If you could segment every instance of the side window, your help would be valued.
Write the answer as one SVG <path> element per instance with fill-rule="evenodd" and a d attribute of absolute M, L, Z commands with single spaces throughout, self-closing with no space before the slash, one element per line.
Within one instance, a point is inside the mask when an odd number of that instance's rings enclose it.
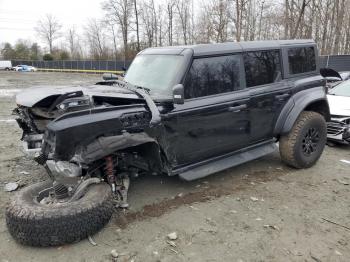
<path fill-rule="evenodd" d="M 187 99 L 223 93 L 229 92 L 241 89 L 240 82 L 240 55 L 230 55 L 228 56 L 201 58 L 194 59 L 185 81 L 185 98 Z"/>
<path fill-rule="evenodd" d="M 292 48 L 288 49 L 289 72 L 291 74 L 296 74 L 314 71 L 316 70 L 316 66 L 315 51 L 314 47 L 303 47 L 301 48 Z"/>
<path fill-rule="evenodd" d="M 281 75 L 280 52 L 277 50 L 273 50 L 271 51 L 260 51 L 248 52 L 244 54 L 244 61 L 246 77 L 246 81 L 247 87 L 257 86 L 277 82 L 281 80 Z"/>

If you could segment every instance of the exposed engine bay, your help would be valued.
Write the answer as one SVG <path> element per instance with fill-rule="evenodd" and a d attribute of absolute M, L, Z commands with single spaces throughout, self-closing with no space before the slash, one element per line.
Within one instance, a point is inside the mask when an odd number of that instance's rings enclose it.
<path fill-rule="evenodd" d="M 143 131 L 150 125 L 156 124 L 159 119 L 159 112 L 152 99 L 148 97 L 147 90 L 131 86 L 126 83 L 118 80 L 100 82 L 93 86 L 81 87 L 70 87 L 36 88 L 30 90 L 30 97 L 24 92 L 15 97 L 18 107 L 12 112 L 17 116 L 16 121 L 23 131 L 22 139 L 24 151 L 38 163 L 44 166 L 49 176 L 54 182 L 50 192 L 45 192 L 41 199 L 42 203 L 53 203 L 55 199 L 74 199 L 79 197 L 88 185 L 105 181 L 110 185 L 118 206 L 127 208 L 127 192 L 130 182 L 130 177 L 134 178 L 146 172 L 161 172 L 160 161 L 156 164 L 150 157 L 160 160 L 159 156 L 151 156 L 144 154 L 145 146 L 154 147 L 155 152 L 159 152 L 156 141 Z"/>

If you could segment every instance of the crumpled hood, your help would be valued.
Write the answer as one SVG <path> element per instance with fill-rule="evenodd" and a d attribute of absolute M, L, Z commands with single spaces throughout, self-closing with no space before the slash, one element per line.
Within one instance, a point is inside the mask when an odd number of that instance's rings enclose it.
<path fill-rule="evenodd" d="M 327 95 L 328 100 L 329 104 L 330 110 L 331 115 L 344 116 L 349 116 L 350 118 L 350 97 L 339 96 L 333 95 Z"/>
<path fill-rule="evenodd" d="M 83 95 L 96 96 L 115 97 L 131 99 L 137 99 L 140 97 L 132 91 L 127 89 L 121 88 L 117 86 L 99 85 L 93 85 L 89 86 L 41 86 L 29 88 L 17 94 L 16 99 L 16 104 L 24 106 L 31 107 L 47 97 L 61 95 L 70 92 L 81 91 L 85 94 Z"/>

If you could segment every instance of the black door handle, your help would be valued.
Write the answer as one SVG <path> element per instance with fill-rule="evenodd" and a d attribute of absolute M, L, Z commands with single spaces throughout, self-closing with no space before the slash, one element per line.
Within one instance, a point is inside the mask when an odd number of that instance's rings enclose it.
<path fill-rule="evenodd" d="M 241 104 L 243 105 L 233 106 L 228 108 L 228 111 L 231 112 L 240 112 L 242 110 L 247 108 L 247 105 L 245 104 Z"/>
<path fill-rule="evenodd" d="M 290 95 L 287 93 L 279 95 L 277 95 L 274 97 L 277 99 L 283 99 L 288 97 Z"/>

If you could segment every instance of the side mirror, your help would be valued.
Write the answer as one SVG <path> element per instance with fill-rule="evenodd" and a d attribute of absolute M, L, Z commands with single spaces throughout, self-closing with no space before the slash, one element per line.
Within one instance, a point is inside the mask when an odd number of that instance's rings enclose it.
<path fill-rule="evenodd" d="M 124 65 L 122 68 L 122 71 L 127 71 L 127 69 Z"/>
<path fill-rule="evenodd" d="M 176 104 L 184 104 L 184 86 L 182 84 L 178 84 L 173 87 L 173 103 Z"/>
<path fill-rule="evenodd" d="M 105 81 L 112 80 L 118 80 L 118 76 L 116 74 L 108 73 L 104 73 L 102 77 L 104 81 L 105 79 Z"/>

